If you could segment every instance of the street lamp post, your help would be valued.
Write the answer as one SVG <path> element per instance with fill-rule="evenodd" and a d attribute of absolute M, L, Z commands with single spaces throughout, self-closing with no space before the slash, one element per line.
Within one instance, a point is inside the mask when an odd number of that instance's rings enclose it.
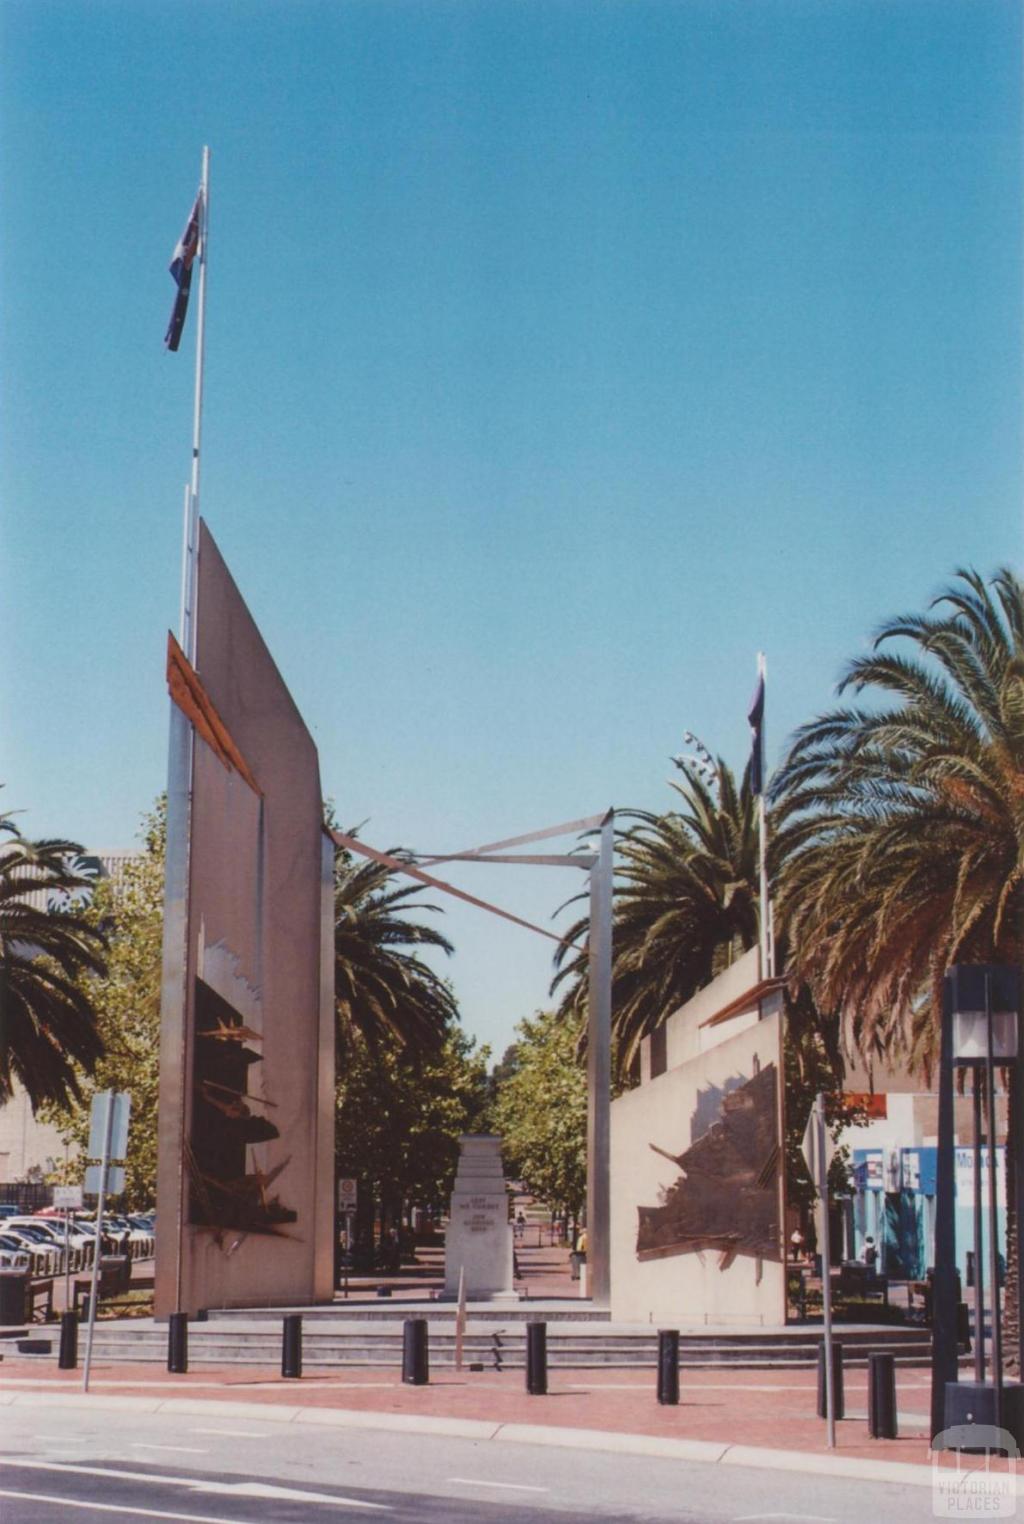
<path fill-rule="evenodd" d="M 1021 1065 L 1017 1065 L 1020 1010 L 1020 972 L 1016 967 L 999 965 L 955 965 L 948 970 L 944 982 L 940 1074 L 932 1380 L 932 1442 L 942 1430 L 963 1424 L 987 1424 L 1011 1430 L 1020 1443 L 1024 1421 L 1020 1384 L 1007 1387 L 1003 1377 L 1002 1326 L 999 1292 L 997 1162 L 995 1066 L 1013 1067 L 1016 1094 L 1021 1097 Z M 973 1069 L 974 1197 L 975 1381 L 968 1383 L 958 1381 L 956 1330 L 953 1087 L 953 1068 Z M 985 1276 L 983 1265 L 981 1131 L 983 1093 L 988 1110 L 988 1272 L 991 1312 L 990 1381 L 986 1383 L 984 1346 Z M 1022 1222 L 1019 1215 L 1020 1187 L 1018 1183 L 1018 1264 Z M 1015 1139 L 1007 1137 L 1007 1148 L 1015 1147 Z"/>

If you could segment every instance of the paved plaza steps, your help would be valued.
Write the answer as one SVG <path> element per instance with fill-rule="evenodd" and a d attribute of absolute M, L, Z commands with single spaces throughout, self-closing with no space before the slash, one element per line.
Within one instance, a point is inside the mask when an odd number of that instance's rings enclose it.
<path fill-rule="evenodd" d="M 734 1368 L 752 1370 L 814 1367 L 821 1329 L 799 1328 L 751 1332 L 681 1333 L 679 1362 L 684 1369 Z M 303 1369 L 309 1372 L 364 1367 L 401 1369 L 403 1331 L 400 1318 L 391 1322 L 317 1319 L 303 1312 Z M 548 1321 L 548 1359 L 551 1370 L 609 1369 L 656 1369 L 658 1331 L 632 1325 L 597 1324 L 590 1327 Z M 281 1354 L 281 1312 L 269 1316 L 220 1318 L 189 1324 L 189 1364 L 278 1366 Z M 930 1339 L 926 1330 L 846 1327 L 836 1333 L 843 1345 L 846 1365 L 863 1366 L 870 1352 L 891 1352 L 901 1366 L 925 1366 L 930 1361 Z M 489 1324 L 469 1321 L 463 1343 L 463 1364 L 498 1370 L 526 1368 L 526 1330 L 524 1321 Z M 96 1324 L 94 1358 L 106 1362 L 167 1361 L 167 1325 L 143 1321 Z M 431 1308 L 429 1323 L 429 1356 L 432 1369 L 453 1369 L 455 1356 L 455 1334 L 451 1318 L 436 1319 Z"/>

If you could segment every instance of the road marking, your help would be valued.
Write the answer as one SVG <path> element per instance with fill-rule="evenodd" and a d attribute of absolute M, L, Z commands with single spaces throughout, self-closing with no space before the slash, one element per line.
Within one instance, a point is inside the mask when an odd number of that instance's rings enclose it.
<path fill-rule="evenodd" d="M 24 1500 L 89 1511 L 131 1515 L 136 1518 L 156 1518 L 168 1520 L 186 1521 L 190 1524 L 225 1524 L 222 1517 L 206 1516 L 148 1509 L 137 1506 L 128 1506 L 78 1500 L 36 1493 L 27 1493 L 0 1489 L 0 1497 Z M 258 1521 L 236 1521 L 231 1524 L 258 1524 Z"/>
<path fill-rule="evenodd" d="M 244 1431 L 214 1427 L 208 1427 L 201 1429 L 192 1429 L 188 1432 L 205 1435 L 212 1434 L 229 1437 L 250 1438 L 263 1438 L 269 1436 L 270 1431 Z"/>
<path fill-rule="evenodd" d="M 390 1506 L 359 1499 L 305 1491 L 258 1482 L 225 1483 L 203 1478 L 154 1474 L 64 1462 L 5 1458 L 5 1467 L 68 1474 L 87 1475 L 168 1486 L 184 1487 L 221 1496 L 288 1500 L 312 1502 L 339 1508 L 358 1508 L 375 1511 L 391 1511 Z M 211 1524 L 224 1524 L 219 1518 Z M 192 1516 L 167 1515 L 174 1518 Z"/>
<path fill-rule="evenodd" d="M 189 1447 L 142 1442 L 132 1442 L 131 1448 L 140 1448 L 177 1453 L 202 1454 L 209 1453 L 207 1449 L 196 1447 Z"/>
<path fill-rule="evenodd" d="M 789 1512 L 772 1512 L 751 1515 L 739 1516 L 734 1520 L 732 1524 L 767 1524 L 767 1521 L 800 1521 L 800 1524 L 838 1524 L 837 1520 L 828 1516 L 807 1515 Z"/>
<path fill-rule="evenodd" d="M 547 1493 L 550 1489 L 543 1487 L 524 1484 L 516 1484 L 483 1479 L 453 1478 L 447 1479 L 451 1483 L 461 1485 L 476 1486 L 537 1493 Z"/>

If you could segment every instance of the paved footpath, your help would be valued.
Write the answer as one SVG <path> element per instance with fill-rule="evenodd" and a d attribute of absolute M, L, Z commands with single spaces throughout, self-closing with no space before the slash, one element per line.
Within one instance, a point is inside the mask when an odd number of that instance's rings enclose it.
<path fill-rule="evenodd" d="M 932 1472 L 927 1436 L 928 1372 L 908 1371 L 899 1374 L 900 1438 L 875 1442 L 866 1433 L 866 1378 L 859 1371 L 846 1371 L 846 1419 L 837 1424 L 837 1450 L 826 1450 L 824 1422 L 815 1417 L 816 1379 L 814 1372 L 682 1372 L 679 1406 L 659 1406 L 655 1396 L 654 1373 L 561 1371 L 551 1374 L 547 1396 L 528 1396 L 523 1372 L 438 1372 L 425 1387 L 404 1385 L 395 1369 L 369 1368 L 283 1379 L 277 1369 L 198 1367 L 184 1375 L 172 1375 L 158 1365 L 93 1363 L 89 1394 L 82 1393 L 82 1371 L 58 1371 L 54 1362 L 6 1356 L 0 1369 L 0 1405 L 85 1403 L 159 1411 L 226 1412 L 256 1411 L 266 1419 L 461 1434 L 470 1437 L 562 1445 L 899 1481 L 928 1483 Z"/>

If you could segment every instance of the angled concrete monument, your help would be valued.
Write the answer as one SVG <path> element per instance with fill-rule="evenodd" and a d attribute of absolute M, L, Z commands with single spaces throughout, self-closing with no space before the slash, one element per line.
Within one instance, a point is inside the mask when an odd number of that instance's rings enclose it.
<path fill-rule="evenodd" d="M 508 1218 L 508 1202 L 501 1159 L 501 1137 L 489 1134 L 460 1136 L 460 1154 L 445 1242 L 445 1297 L 458 1295 L 460 1268 L 465 1271 L 465 1290 L 468 1300 L 515 1297 L 513 1281 L 513 1230 Z"/>

